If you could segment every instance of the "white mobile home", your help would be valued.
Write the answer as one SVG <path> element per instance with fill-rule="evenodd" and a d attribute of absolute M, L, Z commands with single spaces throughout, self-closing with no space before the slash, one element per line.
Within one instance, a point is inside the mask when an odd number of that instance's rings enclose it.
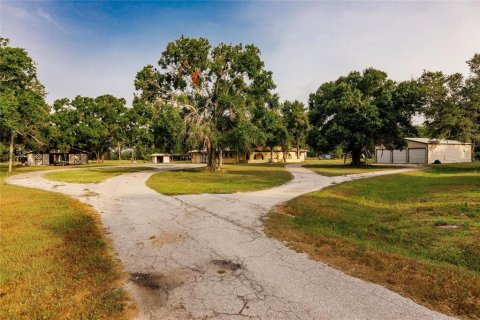
<path fill-rule="evenodd" d="M 435 140 L 427 138 L 405 138 L 408 146 L 402 150 L 388 150 L 381 146 L 375 146 L 375 163 L 392 164 L 430 164 L 438 160 L 442 163 L 471 162 L 472 156 L 472 145 L 469 143 L 465 143 L 453 140 Z"/>

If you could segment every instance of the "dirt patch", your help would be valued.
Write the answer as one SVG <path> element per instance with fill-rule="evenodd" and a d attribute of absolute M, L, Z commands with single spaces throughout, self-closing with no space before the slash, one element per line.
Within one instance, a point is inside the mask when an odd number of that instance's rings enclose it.
<path fill-rule="evenodd" d="M 176 273 L 172 273 L 167 275 L 163 274 L 137 273 L 132 273 L 130 276 L 130 280 L 137 285 L 143 288 L 154 290 L 161 290 L 166 292 L 170 291 L 183 284 L 185 280 L 188 275 L 178 272 Z"/>
<path fill-rule="evenodd" d="M 441 225 L 437 226 L 438 228 L 443 229 L 453 229 L 462 228 L 462 226 L 458 225 Z"/>
<path fill-rule="evenodd" d="M 172 232 L 168 233 L 165 233 L 158 236 L 154 235 L 153 235 L 148 239 L 151 241 L 151 245 L 156 247 L 160 247 L 167 244 L 170 244 L 182 241 L 188 238 L 186 234 L 182 233 Z"/>
<path fill-rule="evenodd" d="M 188 279 L 188 275 L 184 272 L 174 272 L 176 273 L 165 274 L 143 273 L 134 273 L 130 274 L 130 280 L 135 285 L 133 289 L 135 298 L 141 301 L 141 305 L 146 306 L 150 310 L 156 310 L 165 305 L 168 300 L 169 295 L 171 291 L 180 286 Z"/>
<path fill-rule="evenodd" d="M 214 260 L 211 262 L 213 266 L 218 274 L 223 274 L 229 272 L 233 272 L 237 270 L 242 268 L 242 265 L 228 260 Z"/>
<path fill-rule="evenodd" d="M 94 197 L 100 195 L 97 193 L 92 191 L 88 191 L 86 192 L 80 196 L 84 197 Z"/>

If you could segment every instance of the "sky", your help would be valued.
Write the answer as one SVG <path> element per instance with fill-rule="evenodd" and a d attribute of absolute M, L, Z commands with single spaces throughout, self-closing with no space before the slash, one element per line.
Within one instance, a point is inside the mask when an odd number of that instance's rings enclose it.
<path fill-rule="evenodd" d="M 267 69 L 272 71 L 281 100 L 297 100 L 307 103 L 309 94 L 325 82 L 334 80 L 351 71 L 374 67 L 385 71 L 393 80 L 402 81 L 417 77 L 425 70 L 449 73 L 459 72 L 469 74 L 465 61 L 480 51 L 480 1 L 223 1 L 148 1 L 0 1 L 0 36 L 10 38 L 12 46 L 25 48 L 37 64 L 38 76 L 48 92 L 47 101 L 51 103 L 56 99 L 80 95 L 94 97 L 104 94 L 125 98 L 130 105 L 134 92 L 133 84 L 136 73 L 148 64 L 156 65 L 167 43 L 183 35 L 189 37 L 207 37 L 213 45 L 223 42 L 232 43 L 255 44 L 261 51 Z"/>

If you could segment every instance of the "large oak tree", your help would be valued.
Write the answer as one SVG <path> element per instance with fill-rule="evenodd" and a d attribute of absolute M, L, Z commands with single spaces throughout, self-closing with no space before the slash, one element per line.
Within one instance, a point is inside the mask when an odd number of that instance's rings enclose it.
<path fill-rule="evenodd" d="M 377 144 L 382 144 L 391 149 L 405 147 L 404 137 L 414 133 L 415 129 L 412 124 L 411 117 L 418 111 L 422 101 L 419 87 L 414 80 L 398 84 L 388 78 L 385 72 L 371 68 L 361 72 L 353 72 L 334 81 L 322 84 L 317 91 L 311 94 L 309 100 L 309 116 L 312 129 L 309 134 L 309 145 L 317 151 L 332 152 L 339 146 L 345 151 L 352 154 L 352 165 L 361 165 L 361 154 L 370 150 Z"/>
<path fill-rule="evenodd" d="M 37 75 L 35 63 L 24 49 L 9 46 L 9 40 L 0 37 L 0 131 L 3 139 L 7 138 L 9 147 L 9 164 L 8 171 L 11 172 L 12 168 L 15 143 L 20 142 L 26 144 L 43 146 L 47 142 L 42 138 L 46 125 L 48 124 L 49 108 L 45 101 L 45 92 L 43 87 L 37 78 Z"/>
<path fill-rule="evenodd" d="M 273 96 L 271 90 L 275 88 L 271 73 L 264 68 L 264 64 L 260 57 L 260 50 L 252 45 L 234 45 L 222 43 L 213 47 L 206 38 L 190 38 L 182 37 L 168 44 L 158 63 L 159 68 L 154 68 L 151 64 L 145 67 L 136 75 L 135 86 L 138 91 L 138 99 L 159 105 L 171 105 L 178 108 L 183 113 L 188 136 L 196 141 L 207 149 L 210 171 L 216 171 L 220 165 L 217 159 L 221 154 L 222 145 L 226 140 L 224 135 L 231 131 L 241 124 L 244 128 L 247 123 L 255 125 L 254 116 L 256 108 L 265 108 Z"/>
<path fill-rule="evenodd" d="M 52 120 L 55 130 L 55 134 L 52 138 L 51 146 L 57 149 L 66 151 L 71 148 L 74 147 L 91 151 L 95 154 L 97 161 L 102 161 L 106 152 L 113 148 L 118 147 L 119 143 L 126 139 L 126 124 L 125 114 L 127 110 L 125 106 L 125 100 L 121 98 L 117 98 L 111 95 L 103 95 L 96 98 L 77 96 L 74 100 L 64 99 L 59 99 L 54 102 L 54 108 L 55 112 L 52 116 Z"/>

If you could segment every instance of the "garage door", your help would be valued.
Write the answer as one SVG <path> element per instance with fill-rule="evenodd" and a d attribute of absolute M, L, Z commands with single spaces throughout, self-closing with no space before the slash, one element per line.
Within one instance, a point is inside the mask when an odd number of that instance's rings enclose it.
<path fill-rule="evenodd" d="M 405 150 L 393 150 L 393 163 L 403 164 L 407 163 L 407 151 Z"/>
<path fill-rule="evenodd" d="M 426 149 L 424 148 L 420 149 L 410 149 L 408 150 L 409 154 L 409 163 L 416 164 L 422 164 L 426 163 Z"/>
<path fill-rule="evenodd" d="M 376 150 L 377 154 L 376 155 L 377 163 L 391 163 L 391 151 L 384 149 L 378 149 Z"/>

